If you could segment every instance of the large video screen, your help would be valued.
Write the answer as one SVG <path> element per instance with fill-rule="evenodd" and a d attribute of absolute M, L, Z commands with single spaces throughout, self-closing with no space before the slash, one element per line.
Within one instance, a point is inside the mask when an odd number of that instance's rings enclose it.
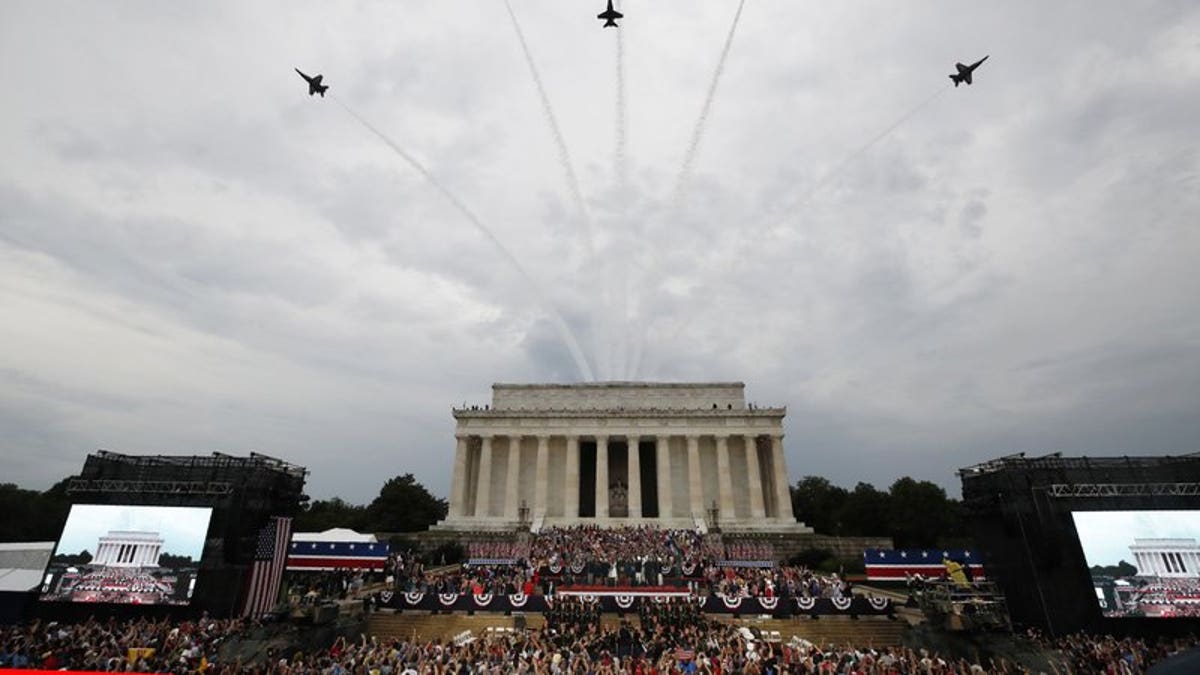
<path fill-rule="evenodd" d="M 1076 511 L 1072 514 L 1092 580 L 1096 597 L 1104 616 L 1113 618 L 1134 617 L 1172 618 L 1177 617 L 1200 617 L 1200 511 L 1145 510 L 1141 511 Z"/>
<path fill-rule="evenodd" d="M 188 605 L 193 594 L 212 511 L 209 507 L 177 507 L 77 504 L 72 507 L 43 581 L 41 601 L 164 605 Z"/>

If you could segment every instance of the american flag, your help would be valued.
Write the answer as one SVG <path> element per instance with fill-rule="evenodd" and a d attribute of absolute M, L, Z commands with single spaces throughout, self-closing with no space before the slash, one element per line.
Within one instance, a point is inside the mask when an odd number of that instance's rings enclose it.
<path fill-rule="evenodd" d="M 691 661 L 694 657 L 694 650 L 687 648 L 680 647 L 676 649 L 676 659 L 680 661 Z"/>
<path fill-rule="evenodd" d="M 255 559 L 249 574 L 249 582 L 242 613 L 243 617 L 258 617 L 272 609 L 279 592 L 279 587 L 287 556 L 288 545 L 291 534 L 292 518 L 272 516 L 266 525 L 260 530 L 255 551 Z"/>

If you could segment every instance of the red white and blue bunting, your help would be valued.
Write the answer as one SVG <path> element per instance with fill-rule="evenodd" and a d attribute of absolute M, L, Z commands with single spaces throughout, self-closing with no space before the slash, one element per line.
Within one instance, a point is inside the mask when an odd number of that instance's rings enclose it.
<path fill-rule="evenodd" d="M 867 600 L 873 609 L 880 611 L 885 610 L 889 604 L 889 599 L 885 597 L 868 596 Z"/>
<path fill-rule="evenodd" d="M 575 594 L 579 599 L 598 606 L 603 612 L 623 612 L 635 609 L 639 599 L 659 604 L 674 602 L 694 603 L 702 612 L 710 614 L 767 614 L 784 618 L 796 614 L 821 615 L 885 615 L 894 611 L 890 599 L 877 597 L 829 598 L 789 598 L 702 596 L 690 596 L 685 592 L 672 595 L 632 592 L 628 588 L 609 593 L 588 592 Z M 398 610 L 506 612 L 510 611 L 543 612 L 553 603 L 553 598 L 542 596 L 484 594 L 479 596 L 450 594 L 428 594 L 419 592 L 397 593 L 384 592 L 379 595 L 380 605 Z"/>

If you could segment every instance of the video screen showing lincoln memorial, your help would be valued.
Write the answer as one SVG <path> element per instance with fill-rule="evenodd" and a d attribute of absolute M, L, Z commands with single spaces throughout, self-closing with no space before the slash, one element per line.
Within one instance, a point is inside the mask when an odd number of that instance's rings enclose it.
<path fill-rule="evenodd" d="M 812 532 L 792 515 L 783 442 L 783 421 L 787 408 L 747 404 L 742 383 L 662 383 L 609 382 L 582 384 L 494 384 L 492 402 L 455 409 L 456 441 L 449 513 L 437 528 L 469 531 L 583 524 L 610 526 L 649 524 L 665 527 L 717 527 L 730 531 Z"/>

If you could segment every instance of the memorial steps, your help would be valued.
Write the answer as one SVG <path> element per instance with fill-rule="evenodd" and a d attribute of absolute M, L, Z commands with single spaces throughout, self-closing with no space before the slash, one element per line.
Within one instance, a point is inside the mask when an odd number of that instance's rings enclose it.
<path fill-rule="evenodd" d="M 830 643 L 841 645 L 848 643 L 858 646 L 892 646 L 902 644 L 904 632 L 909 628 L 907 622 L 882 619 L 867 619 L 853 620 L 846 617 L 824 617 L 816 621 L 803 617 L 785 619 L 735 618 L 731 616 L 713 615 L 711 619 L 734 626 L 742 626 L 768 634 L 777 631 L 783 643 L 796 636 L 822 646 Z"/>
<path fill-rule="evenodd" d="M 880 619 L 865 619 L 855 620 L 839 617 L 825 617 L 817 621 L 802 617 L 786 619 L 735 618 L 731 616 L 712 616 L 715 620 L 734 626 L 742 626 L 766 633 L 778 632 L 780 639 L 786 642 L 796 635 L 815 644 L 900 645 L 908 622 Z M 506 616 L 498 613 L 456 614 L 433 614 L 408 612 L 403 614 L 375 613 L 368 620 L 368 634 L 380 639 L 401 638 L 410 640 L 414 634 L 419 638 L 450 640 L 468 629 L 476 638 L 485 635 L 489 629 L 516 629 L 521 625 L 534 629 L 544 627 L 544 618 L 537 614 Z M 606 627 L 618 627 L 623 619 L 617 614 L 603 614 L 601 624 Z M 625 620 L 638 623 L 636 613 L 626 614 Z"/>
<path fill-rule="evenodd" d="M 411 639 L 414 634 L 419 638 L 448 640 L 468 630 L 476 637 L 484 636 L 490 628 L 516 629 L 523 622 L 527 628 L 542 628 L 546 622 L 540 614 L 506 616 L 499 613 L 480 613 L 473 615 L 458 613 L 453 614 L 403 613 L 381 613 L 373 613 L 368 620 L 368 634 L 381 639 L 399 638 Z"/>

